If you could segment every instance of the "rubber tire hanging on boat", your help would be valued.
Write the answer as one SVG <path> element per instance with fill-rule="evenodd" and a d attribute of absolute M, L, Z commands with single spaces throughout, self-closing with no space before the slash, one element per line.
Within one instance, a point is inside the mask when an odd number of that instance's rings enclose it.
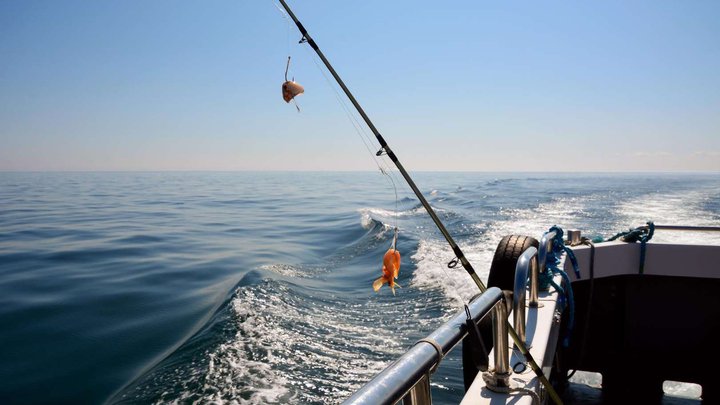
<path fill-rule="evenodd" d="M 522 235 L 507 235 L 501 239 L 495 251 L 488 278 L 487 287 L 498 287 L 506 293 L 509 315 L 511 310 L 512 292 L 514 287 L 515 269 L 519 258 L 526 249 L 532 246 L 538 248 L 539 242 L 534 238 Z M 469 339 L 464 338 L 462 350 L 464 383 L 466 392 L 474 380 L 483 364 L 478 364 L 472 349 L 469 345 Z M 493 348 L 492 316 L 489 314 L 478 323 L 481 337 L 488 352 Z M 488 359 L 483 359 L 487 365 Z"/>
<path fill-rule="evenodd" d="M 491 266 L 487 284 L 488 287 L 497 287 L 503 290 L 513 291 L 515 273 L 515 269 L 519 258 L 526 249 L 532 246 L 538 248 L 539 242 L 532 237 L 520 235 L 508 235 L 501 240 L 496 249 Z"/>

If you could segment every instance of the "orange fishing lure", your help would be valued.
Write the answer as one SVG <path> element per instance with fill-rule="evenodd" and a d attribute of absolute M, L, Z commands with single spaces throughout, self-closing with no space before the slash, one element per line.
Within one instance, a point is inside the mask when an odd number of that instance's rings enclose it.
<path fill-rule="evenodd" d="M 397 227 L 395 230 L 395 235 L 393 239 L 392 247 L 386 252 L 383 258 L 382 276 L 373 282 L 373 289 L 377 292 L 383 285 L 387 283 L 395 296 L 395 287 L 401 288 L 401 286 L 394 281 L 398 278 L 401 262 L 401 257 L 399 252 L 396 248 L 397 234 Z"/>
<path fill-rule="evenodd" d="M 383 285 L 387 283 L 391 289 L 394 296 L 395 292 L 395 287 L 396 285 L 399 289 L 401 286 L 395 282 L 399 274 L 401 258 L 400 253 L 396 250 L 392 248 L 385 253 L 383 260 L 382 276 L 373 282 L 373 287 L 374 291 L 378 291 Z"/>

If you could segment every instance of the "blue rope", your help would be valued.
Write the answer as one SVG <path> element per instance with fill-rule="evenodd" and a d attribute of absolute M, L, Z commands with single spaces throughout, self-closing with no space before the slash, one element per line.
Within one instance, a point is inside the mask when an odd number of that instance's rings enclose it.
<path fill-rule="evenodd" d="M 639 269 L 639 274 L 644 274 L 644 269 L 646 254 L 646 245 L 649 240 L 651 240 L 654 234 L 655 226 L 653 221 L 648 221 L 646 226 L 644 226 L 629 230 L 625 232 L 621 232 L 608 239 L 607 241 L 612 241 L 620 238 L 624 242 L 630 243 L 641 242 Z"/>
<path fill-rule="evenodd" d="M 568 309 L 568 319 L 567 326 L 563 340 L 563 347 L 569 347 L 570 339 L 574 327 L 575 305 L 571 282 L 568 275 L 564 270 L 560 268 L 562 254 L 565 253 L 570 260 L 577 278 L 580 279 L 579 265 L 573 252 L 570 248 L 565 246 L 563 239 L 564 232 L 559 226 L 552 226 L 547 233 L 555 231 L 556 235 L 552 240 L 551 245 L 551 251 L 547 253 L 546 262 L 547 271 L 540 273 L 539 282 L 541 289 L 546 290 L 551 286 L 559 293 L 559 301 L 560 305 L 563 309 Z M 553 277 L 558 274 L 561 274 L 565 288 L 554 282 Z"/>
<path fill-rule="evenodd" d="M 567 273 L 560 267 L 562 255 L 566 254 L 572 265 L 576 278 L 581 279 L 579 265 L 572 249 L 565 245 L 563 239 L 564 231 L 559 226 L 552 226 L 547 233 L 555 231 L 556 235 L 551 242 L 551 251 L 546 254 L 546 271 L 540 273 L 539 286 L 540 290 L 547 290 L 552 286 L 559 294 L 559 303 L 561 308 L 568 310 L 567 327 L 563 339 L 563 346 L 568 347 L 574 326 L 575 306 L 571 282 Z M 641 242 L 641 247 L 639 269 L 640 274 L 643 274 L 646 254 L 646 244 L 654 236 L 655 224 L 650 220 L 646 226 L 640 227 L 616 234 L 606 241 L 612 241 L 619 238 L 628 243 Z M 562 282 L 559 286 L 553 279 L 559 273 L 562 277 Z M 593 242 L 597 243 L 602 242 L 602 238 L 594 238 Z"/>

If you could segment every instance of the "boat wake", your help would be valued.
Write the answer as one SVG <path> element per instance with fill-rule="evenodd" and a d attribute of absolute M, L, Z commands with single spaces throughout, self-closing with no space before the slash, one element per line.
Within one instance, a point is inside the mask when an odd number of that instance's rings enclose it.
<path fill-rule="evenodd" d="M 488 276 L 495 249 L 500 240 L 506 235 L 515 234 L 529 235 L 538 238 L 554 224 L 572 228 L 585 229 L 601 215 L 587 208 L 600 200 L 598 194 L 578 197 L 557 198 L 530 208 L 501 208 L 497 214 L 499 220 L 463 225 L 466 237 L 456 240 L 482 280 L 486 281 Z M 416 253 L 411 257 L 417 267 L 413 277 L 412 286 L 423 289 L 441 289 L 444 295 L 457 306 L 468 300 L 479 292 L 471 278 L 460 265 L 452 269 L 447 266 L 454 256 L 446 241 L 438 238 L 425 238 L 420 241 Z"/>
<path fill-rule="evenodd" d="M 379 274 L 380 258 L 391 238 L 390 227 L 381 222 L 388 213 L 378 209 L 368 209 L 369 224 L 361 224 L 367 231 L 357 239 L 335 251 L 320 264 L 268 264 L 246 274 L 226 302 L 203 329 L 111 402 L 189 403 L 196 402 L 259 404 L 272 403 L 338 403 L 368 381 L 417 340 L 433 329 L 449 310 L 446 299 L 433 291 L 415 290 L 407 285 L 414 267 L 406 266 L 401 272 L 400 284 L 406 286 L 394 297 L 388 290 L 373 294 L 371 282 Z M 345 279 L 351 286 L 338 293 L 330 286 L 342 283 Z M 403 250 L 416 242 L 411 234 L 403 240 Z M 369 258 L 378 258 L 374 266 L 365 266 Z M 401 215 L 416 216 L 412 210 Z"/>
<path fill-rule="evenodd" d="M 642 225 L 650 219 L 657 224 L 670 225 L 709 226 L 720 226 L 720 191 L 710 192 L 702 190 L 687 191 L 670 193 L 657 193 L 626 201 L 620 205 L 618 214 L 625 218 L 626 223 L 633 226 Z M 696 233 L 698 232 L 657 231 L 650 242 L 655 242 L 688 244 L 700 242 L 704 244 L 720 245 L 720 233 L 714 232 Z M 623 228 L 618 230 L 627 230 Z"/>

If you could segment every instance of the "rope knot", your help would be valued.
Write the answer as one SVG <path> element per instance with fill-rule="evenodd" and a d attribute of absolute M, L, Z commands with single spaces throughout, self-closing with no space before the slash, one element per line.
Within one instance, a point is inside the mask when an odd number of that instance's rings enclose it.
<path fill-rule="evenodd" d="M 646 253 L 646 243 L 652 239 L 655 229 L 654 221 L 648 221 L 645 226 L 641 226 L 634 229 L 630 229 L 625 232 L 620 232 L 608 239 L 607 241 L 613 241 L 619 238 L 624 242 L 630 243 L 641 242 L 640 252 L 639 274 L 644 274 L 644 269 Z"/>

